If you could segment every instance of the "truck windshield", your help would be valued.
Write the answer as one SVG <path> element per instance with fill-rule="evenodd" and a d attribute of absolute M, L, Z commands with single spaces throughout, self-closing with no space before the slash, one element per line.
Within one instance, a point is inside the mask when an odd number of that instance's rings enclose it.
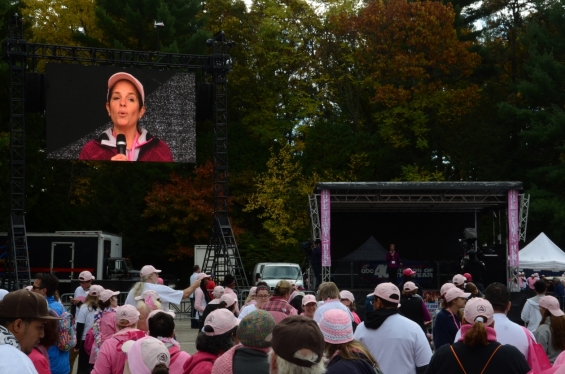
<path fill-rule="evenodd" d="M 301 272 L 299 268 L 294 266 L 265 266 L 263 271 L 263 275 L 261 278 L 266 280 L 271 279 L 301 279 Z"/>

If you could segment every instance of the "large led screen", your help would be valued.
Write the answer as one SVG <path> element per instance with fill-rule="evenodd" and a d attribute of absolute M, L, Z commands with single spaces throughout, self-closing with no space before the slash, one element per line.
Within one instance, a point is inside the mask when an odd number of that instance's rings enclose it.
<path fill-rule="evenodd" d="M 193 73 L 186 72 L 76 65 L 51 63 L 47 65 L 45 78 L 47 132 L 47 157 L 55 159 L 110 160 L 121 149 L 115 145 L 120 143 L 118 136 L 122 129 L 132 125 L 123 118 L 134 118 L 128 110 L 138 97 L 144 103 L 144 111 L 140 107 L 140 103 L 134 108 L 135 120 L 135 136 L 128 136 L 127 157 L 129 161 L 171 162 L 196 163 L 195 141 L 195 81 Z M 115 84 L 111 93 L 108 88 L 110 77 L 119 72 L 127 73 L 137 79 L 144 95 L 144 101 L 139 90 L 127 88 L 139 86 L 135 84 Z M 129 91 L 136 92 L 133 98 L 126 97 Z"/>

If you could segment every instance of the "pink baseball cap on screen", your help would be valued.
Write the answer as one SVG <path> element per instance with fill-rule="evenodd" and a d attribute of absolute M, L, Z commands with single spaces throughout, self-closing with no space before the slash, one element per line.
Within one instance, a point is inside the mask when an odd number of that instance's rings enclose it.
<path fill-rule="evenodd" d="M 440 295 L 443 296 L 444 296 L 447 291 L 451 289 L 457 287 L 452 283 L 446 283 L 441 287 L 440 291 Z"/>
<path fill-rule="evenodd" d="M 153 273 L 159 273 L 162 271 L 157 269 L 154 266 L 150 265 L 144 265 L 140 271 L 140 276 L 145 276 L 149 275 Z"/>
<path fill-rule="evenodd" d="M 147 336 L 136 341 L 130 340 L 124 343 L 121 348 L 123 352 L 127 354 L 128 358 L 127 362 L 131 373 L 140 374 L 150 374 L 157 364 L 165 364 L 168 368 L 170 364 L 170 355 L 168 349 L 162 341 L 150 336 Z"/>
<path fill-rule="evenodd" d="M 400 303 L 400 292 L 397 286 L 392 283 L 388 282 L 386 283 L 381 283 L 375 288 L 374 295 L 384 300 L 394 303 Z M 392 296 L 397 296 L 395 297 Z"/>
<path fill-rule="evenodd" d="M 459 297 L 467 299 L 471 294 L 472 293 L 467 293 L 463 292 L 460 288 L 455 287 L 453 288 L 452 288 L 446 292 L 445 297 L 446 302 L 449 302 Z"/>
<path fill-rule="evenodd" d="M 234 316 L 232 312 L 227 309 L 223 308 L 224 309 L 218 309 L 210 313 L 206 318 L 204 322 L 204 326 L 202 329 L 203 333 L 209 336 L 216 336 L 221 335 L 230 331 L 235 327 L 239 325 L 240 320 Z M 214 330 L 210 332 L 206 331 L 206 327 L 210 326 Z"/>
<path fill-rule="evenodd" d="M 126 80 L 132 83 L 137 89 L 141 95 L 142 103 L 143 104 L 145 103 L 144 88 L 140 81 L 130 74 L 124 72 L 120 72 L 113 75 L 109 78 L 108 83 L 107 101 L 109 102 L 110 90 L 118 81 L 122 80 Z"/>
<path fill-rule="evenodd" d="M 559 303 L 559 302 L 556 297 L 550 296 L 544 296 L 539 299 L 539 306 L 549 310 L 552 315 L 558 317 L 562 316 L 565 314 L 561 309 Z"/>
<path fill-rule="evenodd" d="M 416 272 L 410 268 L 407 268 L 403 270 L 403 275 L 406 276 L 411 276 L 416 274 Z"/>
<path fill-rule="evenodd" d="M 482 316 L 482 321 L 486 326 L 490 326 L 494 321 L 494 311 L 492 306 L 490 302 L 485 299 L 476 297 L 470 300 L 467 303 L 464 310 L 464 318 L 468 323 L 473 324 L 478 321 L 477 318 Z"/>

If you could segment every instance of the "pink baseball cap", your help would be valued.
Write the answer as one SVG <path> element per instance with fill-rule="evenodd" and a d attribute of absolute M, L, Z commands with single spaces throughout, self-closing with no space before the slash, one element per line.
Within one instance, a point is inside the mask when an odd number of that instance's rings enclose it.
<path fill-rule="evenodd" d="M 106 302 L 107 301 L 113 296 L 115 296 L 119 295 L 120 292 L 118 291 L 113 291 L 108 289 L 104 289 L 100 294 L 100 299 L 102 302 Z"/>
<path fill-rule="evenodd" d="M 158 364 L 165 364 L 168 368 L 170 364 L 170 355 L 168 349 L 162 341 L 150 336 L 146 336 L 136 341 L 130 340 L 124 343 L 121 348 L 123 352 L 127 354 L 128 358 L 127 363 L 131 373 L 140 374 L 150 374 Z"/>
<path fill-rule="evenodd" d="M 159 273 L 162 271 L 157 269 L 154 266 L 150 265 L 144 265 L 140 271 L 140 276 L 145 276 L 149 275 L 153 273 Z"/>
<path fill-rule="evenodd" d="M 464 311 L 464 318 L 467 323 L 472 324 L 476 322 L 483 322 L 486 326 L 490 326 L 494 321 L 494 311 L 492 306 L 490 302 L 485 299 L 481 298 L 473 298 L 467 302 Z M 482 320 L 477 318 L 482 317 Z"/>
<path fill-rule="evenodd" d="M 240 320 L 234 316 L 234 314 L 227 309 L 223 308 L 222 309 L 218 309 L 210 313 L 207 317 L 204 322 L 204 326 L 201 331 L 208 336 L 216 336 L 224 334 L 230 331 L 235 327 L 239 325 Z M 212 331 L 206 331 L 207 327 L 211 327 Z"/>
<path fill-rule="evenodd" d="M 252 296 L 256 295 L 256 291 L 257 287 L 254 286 L 253 288 L 252 286 L 249 292 L 249 295 Z"/>
<path fill-rule="evenodd" d="M 340 292 L 340 299 L 346 299 L 352 302 L 352 303 L 356 301 L 355 300 L 354 296 L 350 291 L 344 290 Z"/>
<path fill-rule="evenodd" d="M 464 292 L 460 289 L 456 287 L 450 289 L 446 292 L 445 297 L 446 302 L 449 302 L 459 297 L 467 299 L 471 294 L 472 293 L 466 293 Z"/>
<path fill-rule="evenodd" d="M 467 282 L 472 282 L 472 275 L 469 273 L 465 273 L 462 275 L 466 278 Z"/>
<path fill-rule="evenodd" d="M 459 274 L 457 274 L 453 277 L 452 281 L 455 286 L 459 286 L 464 285 L 465 281 L 466 283 L 466 279 L 463 275 Z"/>
<path fill-rule="evenodd" d="M 447 291 L 451 289 L 457 287 L 452 283 L 446 283 L 441 287 L 440 291 L 440 295 L 443 296 L 444 296 Z"/>
<path fill-rule="evenodd" d="M 118 81 L 122 80 L 126 80 L 132 83 L 136 87 L 139 92 L 141 96 L 142 102 L 141 104 L 143 105 L 145 101 L 144 90 L 143 86 L 140 81 L 130 74 L 124 72 L 120 72 L 113 75 L 109 78 L 108 83 L 107 102 L 110 98 L 110 90 Z"/>
<path fill-rule="evenodd" d="M 353 330 L 351 317 L 345 311 L 338 309 L 330 309 L 324 313 L 318 324 L 321 331 L 324 337 L 324 341 L 331 344 L 343 344 L 353 340 Z"/>
<path fill-rule="evenodd" d="M 84 271 L 80 273 L 78 278 L 80 282 L 81 281 L 87 281 L 94 280 L 95 278 L 90 271 Z"/>
<path fill-rule="evenodd" d="M 403 287 L 403 290 L 406 291 L 411 291 L 416 290 L 419 288 L 414 284 L 416 283 L 410 282 L 406 282 Z"/>
<path fill-rule="evenodd" d="M 140 314 L 138 310 L 134 306 L 126 304 L 115 309 L 116 313 L 115 317 L 116 319 L 116 325 L 123 327 L 129 326 L 137 322 L 138 322 Z M 127 320 L 127 324 L 119 322 L 123 320 Z"/>
<path fill-rule="evenodd" d="M 92 285 L 89 289 L 88 295 L 96 297 L 100 297 L 101 293 L 105 290 L 104 289 L 102 286 L 98 285 Z"/>
<path fill-rule="evenodd" d="M 403 270 L 403 275 L 406 276 L 411 276 L 416 274 L 416 272 L 410 268 L 407 268 Z"/>
<path fill-rule="evenodd" d="M 305 295 L 302 300 L 302 304 L 303 306 L 308 304 L 311 303 L 317 303 L 314 295 Z"/>
<path fill-rule="evenodd" d="M 221 296 L 219 300 L 224 302 L 226 303 L 226 307 L 229 307 L 233 305 L 237 301 L 237 297 L 233 294 L 226 294 L 225 292 L 225 294 Z"/>
<path fill-rule="evenodd" d="M 209 278 L 211 276 L 205 273 L 201 272 L 202 273 L 198 273 L 197 278 L 197 280 L 201 280 L 205 278 Z"/>
<path fill-rule="evenodd" d="M 397 286 L 389 282 L 379 284 L 375 289 L 374 295 L 384 300 L 394 303 L 400 303 L 400 292 Z"/>
<path fill-rule="evenodd" d="M 552 315 L 558 317 L 562 316 L 565 314 L 561 309 L 559 303 L 559 302 L 556 297 L 550 296 L 544 296 L 539 299 L 539 306 L 549 310 Z"/>
<path fill-rule="evenodd" d="M 225 291 L 224 287 L 220 286 L 216 286 L 213 291 L 212 293 L 214 296 L 215 297 L 219 296 L 221 297 L 225 292 Z"/>

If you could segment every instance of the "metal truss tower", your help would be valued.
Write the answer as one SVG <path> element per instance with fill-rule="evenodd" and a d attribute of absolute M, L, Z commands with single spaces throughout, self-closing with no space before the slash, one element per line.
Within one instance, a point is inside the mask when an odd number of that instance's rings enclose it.
<path fill-rule="evenodd" d="M 10 224 L 8 246 L 4 265 L 3 288 L 10 290 L 16 290 L 31 284 L 25 222 L 25 77 L 26 69 L 27 45 L 23 35 L 23 26 L 21 18 L 16 14 L 10 18 L 5 51 L 5 57 L 9 65 L 10 87 Z"/>
<path fill-rule="evenodd" d="M 207 41 L 207 45 L 213 48 L 208 73 L 212 75 L 215 89 L 213 94 L 214 98 L 214 213 L 211 236 L 207 247 L 202 271 L 214 273 L 216 277 L 223 279 L 228 273 L 234 276 L 236 283 L 236 289 L 241 290 L 249 288 L 248 282 L 230 221 L 229 216 L 228 169 L 228 130 L 227 126 L 228 120 L 227 75 L 232 67 L 232 59 L 227 53 L 228 48 L 234 46 L 233 42 L 226 39 L 224 32 L 220 31 Z"/>

